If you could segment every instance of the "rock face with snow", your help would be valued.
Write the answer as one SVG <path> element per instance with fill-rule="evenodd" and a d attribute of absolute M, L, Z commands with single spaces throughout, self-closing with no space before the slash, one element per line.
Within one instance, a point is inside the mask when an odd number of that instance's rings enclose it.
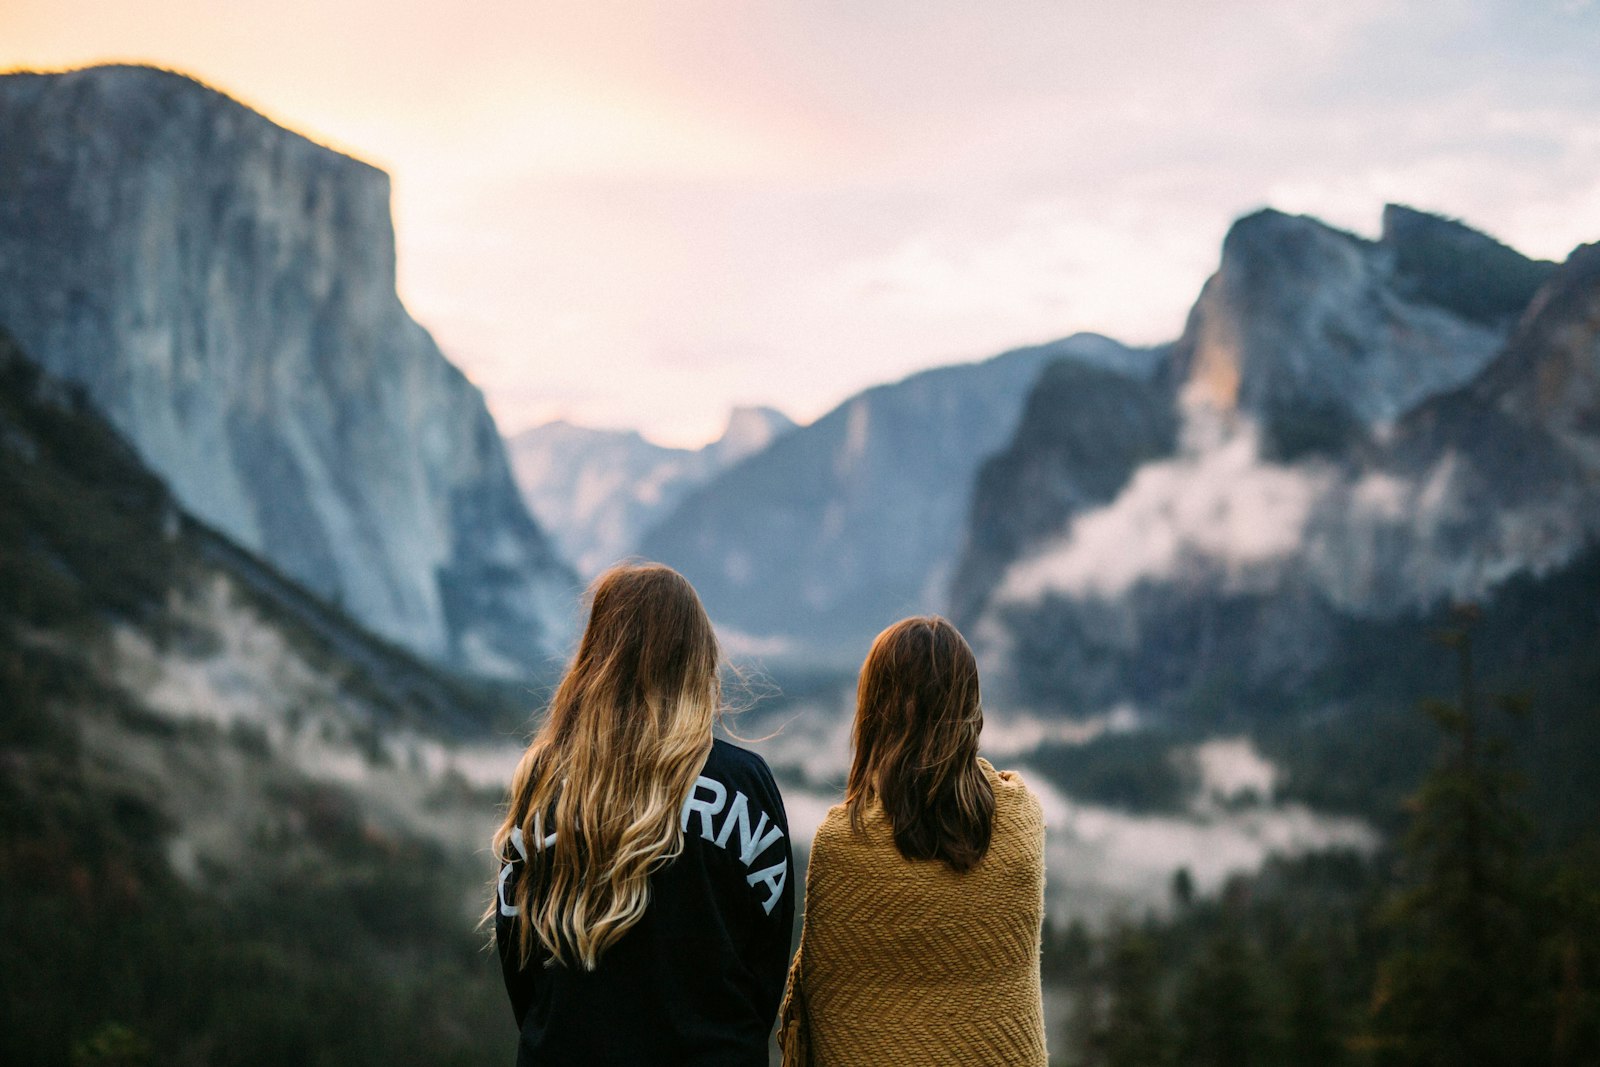
<path fill-rule="evenodd" d="M 1514 573 L 1551 571 L 1600 535 L 1600 257 L 1586 246 L 1558 268 L 1530 261 L 1456 223 L 1391 207 L 1382 241 L 1367 244 L 1310 220 L 1265 213 L 1238 222 L 1169 362 L 1160 371 L 1176 417 L 1176 448 L 1137 467 L 1108 495 L 1088 500 L 1079 485 L 1095 461 L 1039 427 L 1074 421 L 1074 395 L 1046 403 L 1043 383 L 1012 445 L 985 474 L 995 491 L 986 512 L 1016 510 L 1039 516 L 1009 559 L 990 558 L 983 611 L 972 624 L 993 690 L 1025 704 L 1090 713 L 1127 699 L 1157 710 L 1222 714 L 1305 687 L 1328 660 L 1349 620 L 1395 618 L 1452 599 L 1485 597 Z M 1148 440 L 1148 420 L 1130 417 L 1130 441 Z M 984 536 L 975 507 L 974 544 Z"/>
<path fill-rule="evenodd" d="M 1025 397 L 1044 366 L 1061 359 L 1146 376 L 1157 356 L 1093 335 L 1080 335 L 1052 344 L 1007 353 L 986 362 L 934 369 L 856 395 L 809 426 L 792 431 L 690 495 L 640 543 L 641 553 L 679 568 L 694 582 L 733 648 L 858 662 L 870 638 L 882 627 L 909 613 L 946 610 L 946 591 L 962 545 L 972 480 L 982 460 L 1003 445 L 1015 426 Z"/>
<path fill-rule="evenodd" d="M 653 444 L 636 432 L 592 429 L 557 420 L 509 438 L 507 445 L 516 481 L 530 510 L 584 576 L 590 577 L 633 552 L 644 532 L 662 518 L 691 491 L 735 463 L 760 450 L 795 425 L 783 413 L 768 407 L 736 407 L 721 438 L 699 449 L 678 449 Z"/>
<path fill-rule="evenodd" d="M 0 320 L 50 372 L 80 383 L 189 509 L 389 639 L 468 670 L 519 675 L 565 640 L 575 577 L 558 559 L 516 493 L 500 438 L 479 394 L 405 311 L 395 291 L 395 250 L 386 174 L 301 137 L 189 78 L 148 68 L 106 67 L 52 75 L 16 74 L 0 78 Z"/>

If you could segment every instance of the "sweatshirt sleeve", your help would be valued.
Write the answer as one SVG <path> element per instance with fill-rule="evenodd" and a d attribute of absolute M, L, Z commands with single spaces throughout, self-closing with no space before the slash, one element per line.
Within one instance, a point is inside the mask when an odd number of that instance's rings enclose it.
<path fill-rule="evenodd" d="M 507 843 L 507 855 L 501 857 L 499 874 L 496 883 L 494 902 L 494 926 L 497 952 L 505 986 L 516 1023 L 519 1030 L 533 998 L 532 975 L 518 965 L 513 918 L 517 909 L 513 902 L 517 879 L 524 874 L 525 862 L 513 845 L 520 844 L 520 832 L 516 841 Z"/>
<path fill-rule="evenodd" d="M 759 964 L 763 993 L 763 1009 L 768 1018 L 776 1018 L 784 992 L 790 960 L 795 912 L 794 860 L 789 825 L 780 792 L 767 766 L 762 762 L 759 769 L 769 800 L 774 819 L 783 831 L 781 858 L 774 848 L 772 863 L 781 863 L 785 873 L 782 889 L 761 943 Z"/>

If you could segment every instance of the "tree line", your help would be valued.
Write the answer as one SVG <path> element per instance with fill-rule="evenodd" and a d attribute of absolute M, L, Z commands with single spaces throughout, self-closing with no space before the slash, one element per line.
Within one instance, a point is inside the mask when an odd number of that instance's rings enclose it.
<path fill-rule="evenodd" d="M 1600 1063 L 1600 839 L 1591 831 L 1554 848 L 1547 847 L 1523 798 L 1526 784 L 1497 725 L 1539 713 L 1527 700 L 1481 693 L 1475 659 L 1476 608 L 1464 607 L 1437 637 L 1453 653 L 1457 680 L 1452 700 L 1427 699 L 1418 709 L 1436 731 L 1440 755 L 1406 802 L 1406 832 L 1376 856 L 1337 852 L 1273 860 L 1257 875 L 1235 878 L 1213 899 L 1198 899 L 1187 870 L 1173 875 L 1171 913 L 1092 934 L 1082 924 L 1046 929 L 1043 965 L 1048 981 L 1065 990 L 1071 1003 L 1068 1048 L 1055 1050 L 1054 1061 L 1080 1067 L 1275 1067 L 1456 1067 L 1575 1067 Z"/>

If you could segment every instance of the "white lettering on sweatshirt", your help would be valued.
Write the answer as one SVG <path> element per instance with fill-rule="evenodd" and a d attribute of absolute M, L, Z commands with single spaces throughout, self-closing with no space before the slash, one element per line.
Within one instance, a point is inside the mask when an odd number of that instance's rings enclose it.
<path fill-rule="evenodd" d="M 688 833 L 692 816 L 698 815 L 700 837 L 719 848 L 729 852 L 734 830 L 738 830 L 738 857 L 747 870 L 769 848 L 783 836 L 783 830 L 769 820 L 766 812 L 758 812 L 758 818 L 752 823 L 749 797 L 737 790 L 730 805 L 727 786 L 715 779 L 700 775 L 696 780 L 682 808 L 681 830 Z M 749 886 L 765 885 L 770 891 L 763 903 L 764 911 L 770 915 L 780 898 L 787 878 L 788 860 L 786 856 L 776 864 L 750 873 L 745 880 Z M 528 861 L 528 852 L 520 826 L 514 827 L 508 837 L 518 857 L 502 865 L 498 880 L 499 909 L 502 915 L 514 917 L 521 909 L 509 901 L 506 894 L 507 882 L 516 863 Z M 535 813 L 534 832 L 542 849 L 552 847 L 557 834 L 543 835 L 542 815 Z M 719 829 L 714 818 L 722 813 L 726 812 Z"/>

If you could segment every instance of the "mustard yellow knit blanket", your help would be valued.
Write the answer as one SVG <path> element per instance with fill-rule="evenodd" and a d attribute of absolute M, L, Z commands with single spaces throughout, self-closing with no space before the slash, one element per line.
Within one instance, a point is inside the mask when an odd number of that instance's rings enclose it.
<path fill-rule="evenodd" d="M 853 833 L 843 804 L 833 807 L 818 831 L 809 857 L 801 947 L 792 966 L 778 1031 L 786 1067 L 866 1067 L 935 1065 L 1045 1067 L 1047 1062 L 1041 998 L 1039 955 L 1044 883 L 1044 825 L 1039 803 L 1015 773 L 999 771 L 979 760 L 995 792 L 996 808 L 990 849 L 976 868 L 958 875 L 940 861 L 906 861 L 898 852 L 881 806 L 869 809 L 862 834 Z"/>

